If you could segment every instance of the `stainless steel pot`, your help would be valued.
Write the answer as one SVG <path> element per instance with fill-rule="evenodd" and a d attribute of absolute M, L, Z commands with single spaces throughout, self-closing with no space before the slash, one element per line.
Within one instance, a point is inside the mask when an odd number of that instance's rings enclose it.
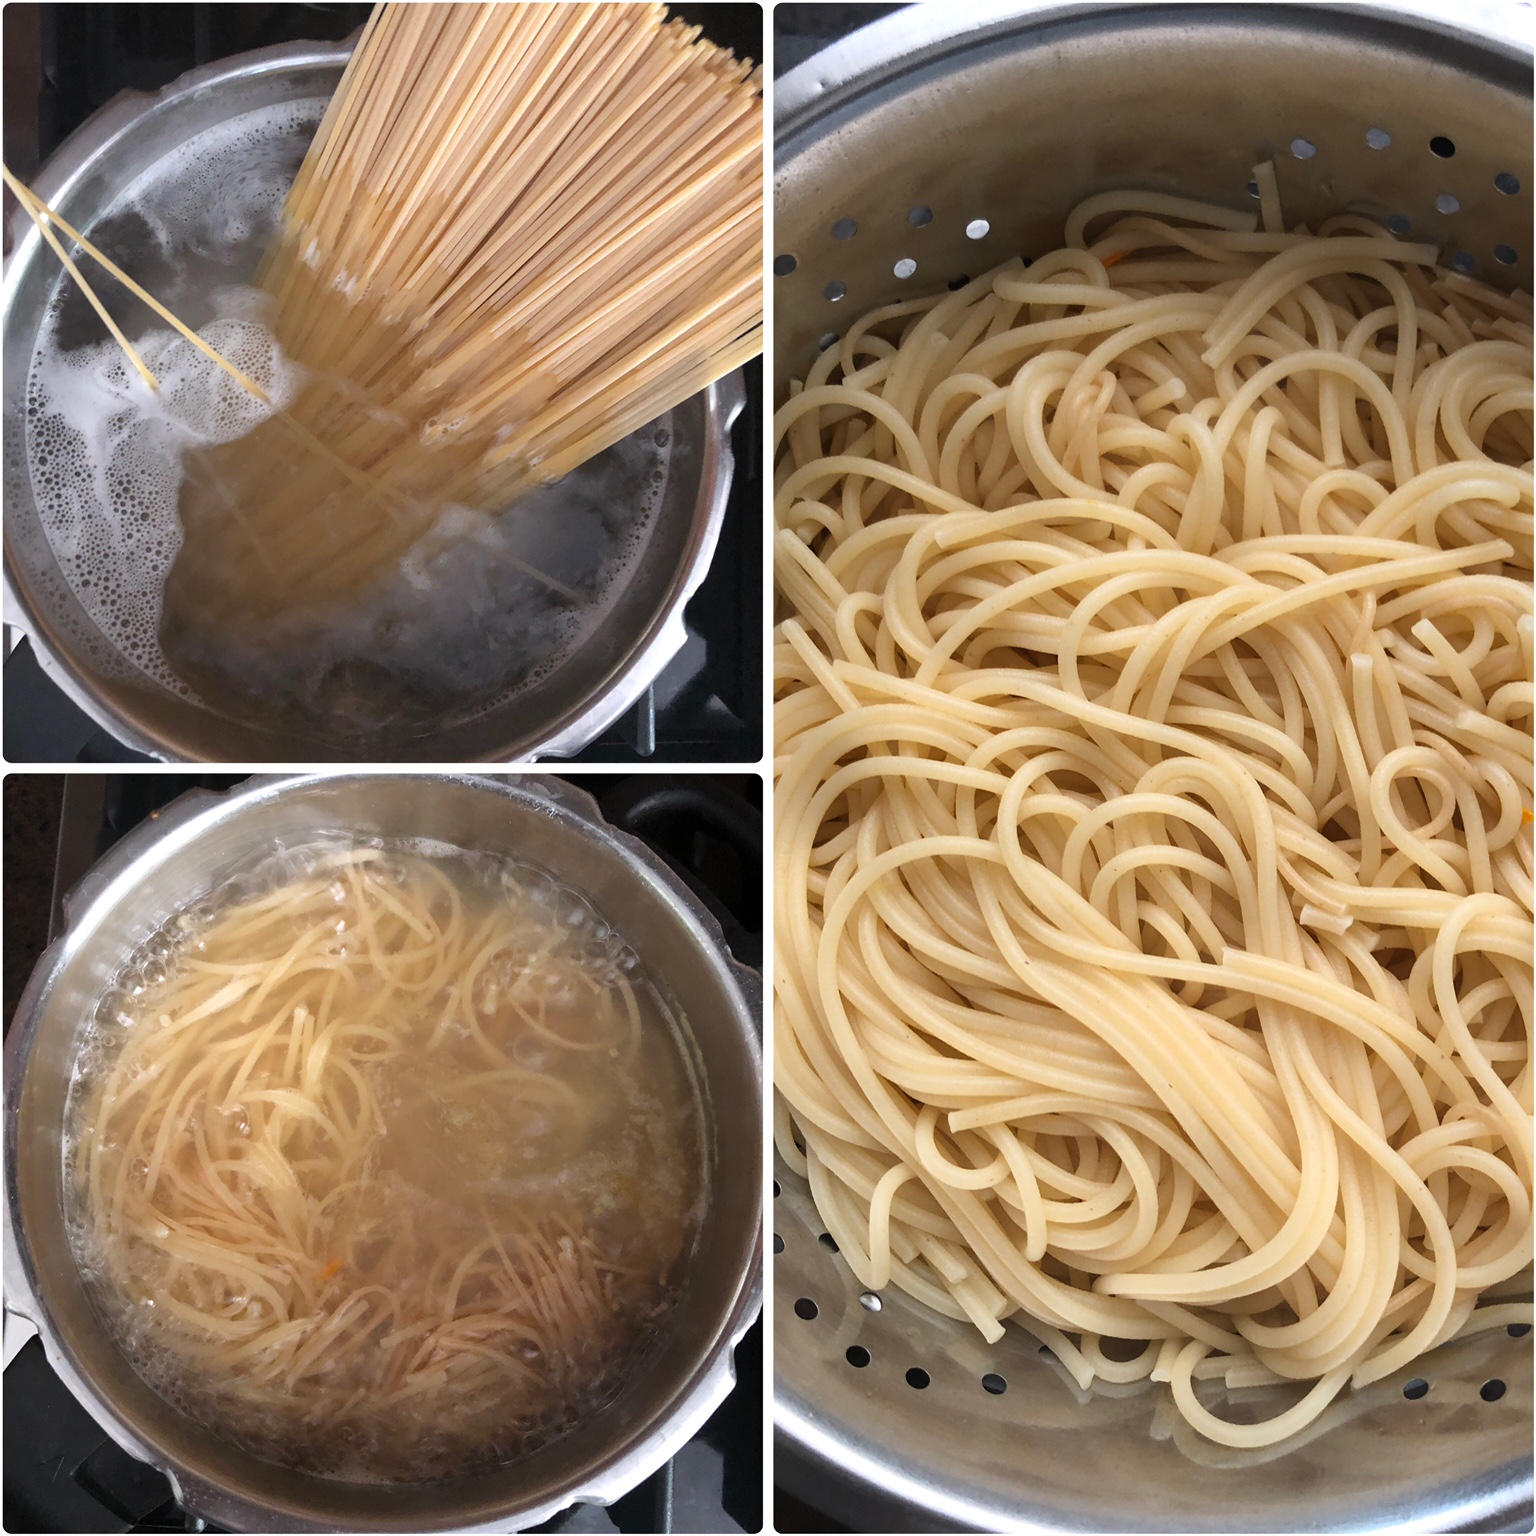
<path fill-rule="evenodd" d="M 71 591 L 37 516 L 25 445 L 27 377 L 45 307 L 66 276 L 22 210 L 16 208 L 3 288 L 4 620 L 27 632 L 43 670 L 78 706 L 126 745 L 164 760 L 291 762 L 355 760 L 510 761 L 573 755 L 620 717 L 679 652 L 687 639 L 682 610 L 704 579 L 717 544 L 735 466 L 728 431 L 746 399 L 740 373 L 728 376 L 674 410 L 672 472 L 645 550 L 605 619 L 540 681 L 482 714 L 446 713 L 440 724 L 381 741 L 315 725 L 274 724 L 271 706 L 230 696 L 213 703 L 190 702 L 160 687 L 122 656 Z M 207 128 L 257 108 L 331 95 L 345 64 L 350 45 L 297 43 L 247 53 L 193 70 L 154 95 L 128 91 L 111 101 L 70 137 L 38 174 L 33 187 L 76 227 L 86 231 L 135 178 L 165 155 Z"/>
<path fill-rule="evenodd" d="M 822 347 L 868 309 L 1058 245 L 1067 212 L 1086 195 L 1126 183 L 1243 207 L 1253 164 L 1274 155 L 1287 218 L 1313 221 L 1346 207 L 1395 221 L 1491 283 L 1530 288 L 1533 256 L 1530 6 L 1473 3 L 1065 4 L 1004 2 L 913 6 L 861 30 L 781 78 L 775 89 L 775 385 L 780 395 Z M 1228 1452 L 1201 1442 L 1164 1408 L 1162 1392 L 1100 1386 L 1085 1394 L 1017 1330 L 996 1346 L 892 1290 L 869 1298 L 829 1246 L 804 1182 L 781 1167 L 774 1216 L 776 1477 L 793 1491 L 859 1530 L 1300 1531 L 1530 1529 L 1532 1413 L 1531 1344 L 1496 1332 L 1443 1348 L 1369 1390 L 1342 1398 L 1317 1434 L 1267 1452 Z M 1209 1401 L 1226 1417 L 1268 1417 L 1284 1387 L 1229 1393 L 1212 1384 Z M 1429 1384 L 1426 1395 L 1404 1395 L 1414 1377 Z"/>
<path fill-rule="evenodd" d="M 124 838 L 83 880 L 66 902 L 66 930 L 39 961 L 5 1044 L 5 1306 L 36 1324 L 53 1368 L 117 1444 L 166 1473 L 184 1506 L 233 1530 L 509 1530 L 538 1523 L 573 1501 L 609 1503 L 657 1469 L 696 1432 L 733 1386 L 732 1351 L 759 1310 L 761 1290 L 761 1075 L 759 978 L 730 960 L 716 922 L 667 868 L 638 841 L 607 826 L 588 795 L 540 775 L 497 781 L 458 775 L 356 775 L 254 780 L 221 797 L 194 791 Z M 340 829 L 368 836 L 423 836 L 540 863 L 586 894 L 630 942 L 687 1032 L 706 1097 L 712 1144 L 711 1195 L 696 1252 L 668 1334 L 616 1398 L 579 1428 L 506 1468 L 430 1486 L 348 1484 L 280 1468 L 226 1444 L 169 1405 L 139 1378 L 99 1318 L 77 1271 L 64 1225 L 61 1141 L 65 1100 L 82 1024 L 116 967 L 165 919 L 263 850 Z"/>

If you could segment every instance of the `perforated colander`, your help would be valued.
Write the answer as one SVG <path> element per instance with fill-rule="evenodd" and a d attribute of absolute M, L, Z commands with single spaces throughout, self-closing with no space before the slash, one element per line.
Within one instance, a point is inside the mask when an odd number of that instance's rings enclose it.
<path fill-rule="evenodd" d="M 1273 157 L 1288 223 L 1354 210 L 1442 248 L 1442 262 L 1505 288 L 1532 286 L 1531 6 L 1463 4 L 917 5 L 866 28 L 782 78 L 776 88 L 774 324 L 778 392 L 868 308 L 969 279 L 1015 254 L 1036 255 L 1059 245 L 1066 213 L 1086 195 L 1127 184 L 1243 207 L 1255 163 Z M 1040 1529 L 1205 1531 L 1530 1530 L 1532 1407 L 1531 1339 L 1498 1332 L 1449 1345 L 1358 1394 L 1345 1393 L 1299 1441 L 1260 1452 L 1225 1450 L 1193 1436 L 1157 1385 L 1078 1387 L 1019 1329 L 995 1346 L 893 1290 L 867 1297 L 823 1231 L 804 1183 L 781 1167 L 774 1213 L 776 1421 L 780 1483 L 855 1529 Z M 1236 1420 L 1271 1417 L 1295 1395 L 1295 1387 L 1232 1390 L 1209 1381 L 1199 1391 L 1213 1411 Z"/>

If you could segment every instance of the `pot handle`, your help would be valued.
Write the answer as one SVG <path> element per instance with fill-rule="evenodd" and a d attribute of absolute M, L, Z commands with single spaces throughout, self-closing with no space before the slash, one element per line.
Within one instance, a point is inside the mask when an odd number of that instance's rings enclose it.
<path fill-rule="evenodd" d="M 760 1296 L 755 1292 L 748 1296 L 733 1321 L 728 1346 L 722 1350 L 707 1372 L 675 1409 L 666 1433 L 651 1446 L 642 1469 L 632 1465 L 590 1485 L 577 1495 L 570 1503 L 610 1506 L 687 1446 L 737 1384 L 735 1350 L 760 1311 Z M 540 1521 L 554 1511 L 534 1511 Z"/>
<path fill-rule="evenodd" d="M 515 782 L 522 791 L 536 794 L 553 802 L 556 806 L 595 827 L 608 831 L 613 831 L 603 816 L 595 796 L 588 791 L 557 777 L 540 774 L 516 775 Z"/>
<path fill-rule="evenodd" d="M 12 1361 L 30 1339 L 39 1335 L 39 1330 L 31 1318 L 7 1305 L 4 1310 L 3 1339 L 3 1368 L 8 1369 Z"/>
<path fill-rule="evenodd" d="M 734 979 L 756 1021 L 760 1036 L 764 1026 L 764 985 L 761 973 L 732 958 L 730 962 L 730 968 Z"/>
<path fill-rule="evenodd" d="M 558 778 L 540 775 L 527 775 L 521 781 L 521 787 L 539 794 L 620 842 L 633 857 L 637 857 L 654 876 L 663 880 L 706 931 L 715 950 L 724 960 L 756 1023 L 760 1035 L 763 1027 L 764 993 L 762 976 L 731 956 L 718 920 L 681 878 L 640 839 L 610 823 L 603 815 L 596 799 L 588 792 Z"/>
<path fill-rule="evenodd" d="M 202 1521 L 226 1530 L 271 1532 L 276 1536 L 321 1529 L 315 1525 L 293 1520 L 274 1509 L 247 1503 L 181 1469 L 154 1463 L 172 1486 L 173 1497 L 182 1508 Z"/>
<path fill-rule="evenodd" d="M 712 387 L 715 391 L 724 430 L 728 433 L 746 404 L 746 389 L 744 376 L 741 370 L 737 369 L 721 377 Z"/>

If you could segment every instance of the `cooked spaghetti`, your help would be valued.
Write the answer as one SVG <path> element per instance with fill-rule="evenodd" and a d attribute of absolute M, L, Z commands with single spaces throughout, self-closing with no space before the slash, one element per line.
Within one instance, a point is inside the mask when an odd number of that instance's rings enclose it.
<path fill-rule="evenodd" d="M 1518 1295 L 1532 1240 L 1531 303 L 1435 266 L 1435 247 L 1402 243 L 1359 217 L 1286 232 L 1271 195 L 1265 220 L 1170 197 L 1109 192 L 1073 212 L 1062 250 L 863 317 L 795 383 L 777 419 L 776 890 L 778 1141 L 862 1285 L 895 1286 L 996 1341 L 1010 1317 L 1048 1344 L 1078 1383 L 1161 1381 L 1196 1431 L 1229 1447 L 1271 1446 L 1304 1429 L 1344 1387 L 1382 1380 L 1449 1338 L 1530 1318 Z M 1232 1423 L 1198 1399 L 1196 1381 L 1298 1385 L 1265 1422 Z"/>
<path fill-rule="evenodd" d="M 700 1105 L 678 1045 L 632 954 L 585 903 L 538 871 L 453 851 L 330 845 L 292 855 L 181 915 L 147 946 L 101 1006 L 72 1094 L 68 1162 L 76 1252 L 112 1329 L 144 1378 L 185 1411 L 261 1456 L 350 1480 L 427 1480 L 516 1457 L 601 1407 L 665 1325 L 696 1231 L 705 1186 Z"/>

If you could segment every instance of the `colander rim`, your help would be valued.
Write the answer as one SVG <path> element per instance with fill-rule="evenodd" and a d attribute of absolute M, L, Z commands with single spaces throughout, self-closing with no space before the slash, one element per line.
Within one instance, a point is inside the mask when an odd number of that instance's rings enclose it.
<path fill-rule="evenodd" d="M 1139 0 L 970 0 L 946 5 L 910 5 L 865 26 L 822 49 L 777 79 L 774 92 L 775 172 L 782 175 L 787 160 L 816 139 L 819 124 L 910 71 L 1017 31 L 1058 22 L 1173 9 Z M 837 1477 L 880 1492 L 883 1502 L 901 1502 L 952 1527 L 998 1530 L 999 1508 L 950 1486 L 941 1489 L 913 1474 L 886 1448 L 842 1436 L 810 1399 L 774 1372 L 773 1415 L 776 1446 Z M 1325 19 L 1342 28 L 1357 29 L 1362 22 L 1399 34 L 1409 28 L 1483 55 L 1500 75 L 1522 75 L 1528 93 L 1533 59 L 1531 7 L 1508 0 L 1486 0 L 1451 19 L 1437 0 L 1311 0 L 1306 9 L 1310 28 Z M 1509 1523 L 1528 1512 L 1531 1495 L 1529 1464 L 1497 1469 L 1457 1500 L 1424 1512 L 1423 1520 L 1394 1524 L 1398 1530 L 1530 1529 Z M 1177 7 L 1213 15 L 1291 9 L 1259 0 L 1220 0 L 1216 3 Z M 1008 1529 L 1055 1529 L 1045 1525 L 1027 1525 L 1014 1517 Z"/>
<path fill-rule="evenodd" d="M 1022 21 L 1032 27 L 1098 15 L 1173 9 L 1162 3 L 1149 8 L 1145 0 L 966 0 L 955 5 L 908 5 L 837 40 L 776 79 L 773 93 L 776 162 L 785 140 L 806 130 L 815 120 L 890 77 L 960 47 L 973 47 L 986 32 L 1005 33 Z M 1476 0 L 1475 11 L 1448 19 L 1443 0 L 1308 0 L 1308 19 L 1364 20 L 1413 27 L 1496 55 L 1500 61 L 1530 70 L 1536 57 L 1536 29 L 1530 6 L 1514 0 Z M 1177 10 L 1277 12 L 1291 8 L 1260 0 L 1221 0 Z"/>

